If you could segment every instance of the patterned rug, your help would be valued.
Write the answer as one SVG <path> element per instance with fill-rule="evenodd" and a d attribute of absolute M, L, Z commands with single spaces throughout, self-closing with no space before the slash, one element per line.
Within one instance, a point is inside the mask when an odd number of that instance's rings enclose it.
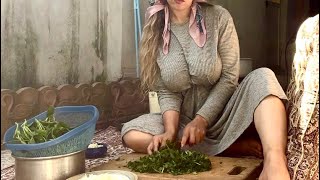
<path fill-rule="evenodd" d="M 87 170 L 98 166 L 102 164 L 106 163 L 110 160 L 114 160 L 119 158 L 122 154 L 128 154 L 133 152 L 132 150 L 123 146 L 120 135 L 120 132 L 115 129 L 117 128 L 112 127 L 108 127 L 108 128 L 104 130 L 100 130 L 96 132 L 94 137 L 92 141 L 92 143 L 98 142 L 99 143 L 105 143 L 108 145 L 107 156 L 103 158 L 95 159 L 86 159 L 85 162 L 85 166 Z M 1 179 L 6 180 L 10 180 L 14 179 L 15 175 L 14 164 L 14 160 L 11 156 L 11 155 L 10 151 L 6 150 L 2 150 L 4 151 L 1 151 Z"/>

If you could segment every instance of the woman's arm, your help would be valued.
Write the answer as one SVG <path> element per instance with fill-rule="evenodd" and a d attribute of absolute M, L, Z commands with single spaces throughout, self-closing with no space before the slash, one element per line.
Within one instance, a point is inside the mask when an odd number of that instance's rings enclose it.
<path fill-rule="evenodd" d="M 168 110 L 163 114 L 163 118 L 165 133 L 168 133 L 174 140 L 176 137 L 178 132 L 179 116 L 179 112 L 178 112 L 174 110 Z"/>
<path fill-rule="evenodd" d="M 181 93 L 176 93 L 169 91 L 165 86 L 164 84 L 161 80 L 157 83 L 156 90 L 158 96 L 160 109 L 162 114 L 165 132 L 167 132 L 174 135 L 175 136 L 177 135 L 179 120 L 180 109 L 182 101 L 182 97 Z"/>
<path fill-rule="evenodd" d="M 167 140 L 171 141 L 175 140 L 178 133 L 179 116 L 180 112 L 180 108 L 182 100 L 182 96 L 181 93 L 174 93 L 166 89 L 166 88 L 161 80 L 157 84 L 157 86 L 155 90 L 157 93 L 158 97 L 164 125 L 164 133 L 162 134 L 157 135 L 153 136 L 152 140 L 148 146 L 146 151 L 150 154 L 151 154 L 156 151 L 158 151 L 159 147 L 165 145 Z"/>
<path fill-rule="evenodd" d="M 165 145 L 167 141 L 175 141 L 176 137 L 178 133 L 179 116 L 179 112 L 178 112 L 174 110 L 166 110 L 163 115 L 164 129 L 165 129 L 164 133 L 156 135 L 153 136 L 151 141 L 147 148 L 147 150 L 148 154 L 152 154 L 153 152 L 158 151 L 159 147 L 163 146 Z"/>
<path fill-rule="evenodd" d="M 239 45 L 237 33 L 231 16 L 227 10 L 223 9 L 220 15 L 219 22 L 219 32 L 218 49 L 218 53 L 221 59 L 222 63 L 222 71 L 220 79 L 217 83 L 212 89 L 207 99 L 203 105 L 197 113 L 201 117 L 208 121 L 209 126 L 214 123 L 217 119 L 218 115 L 222 112 L 226 104 L 234 92 L 238 84 L 239 72 L 240 68 L 239 61 Z"/>

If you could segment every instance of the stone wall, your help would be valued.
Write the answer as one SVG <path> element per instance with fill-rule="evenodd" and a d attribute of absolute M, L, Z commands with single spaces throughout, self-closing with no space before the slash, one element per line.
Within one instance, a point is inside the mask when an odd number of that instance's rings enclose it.
<path fill-rule="evenodd" d="M 97 124 L 97 129 L 102 129 L 109 126 L 113 126 L 120 130 L 122 124 L 138 116 L 149 112 L 149 101 L 147 96 L 141 93 L 139 89 L 140 85 L 140 81 L 137 79 L 127 78 L 120 81 L 113 82 L 109 84 L 99 82 L 95 82 L 92 84 L 85 84 L 83 83 L 74 85 L 68 84 L 64 84 L 57 87 L 49 86 L 43 86 L 39 88 L 25 87 L 17 90 L 1 89 L 1 140 L 3 140 L 3 136 L 7 129 L 15 124 L 15 122 L 21 122 L 47 110 L 49 106 L 67 106 L 90 105 L 96 106 L 100 115 Z"/>

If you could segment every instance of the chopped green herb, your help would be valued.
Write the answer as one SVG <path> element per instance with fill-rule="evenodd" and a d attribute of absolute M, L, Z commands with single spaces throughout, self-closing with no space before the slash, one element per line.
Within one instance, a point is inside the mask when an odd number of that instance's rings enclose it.
<path fill-rule="evenodd" d="M 171 142 L 167 142 L 167 145 L 151 155 L 143 156 L 139 160 L 133 161 L 128 161 L 127 167 L 136 172 L 145 173 L 169 173 L 175 175 L 188 174 L 200 172 L 207 171 L 211 170 L 211 162 L 206 155 L 199 152 L 192 151 L 188 150 L 184 151 L 177 148 L 175 144 Z"/>

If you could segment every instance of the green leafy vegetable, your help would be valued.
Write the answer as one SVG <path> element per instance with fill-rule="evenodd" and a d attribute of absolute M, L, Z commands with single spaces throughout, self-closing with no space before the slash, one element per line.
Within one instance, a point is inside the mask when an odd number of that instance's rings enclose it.
<path fill-rule="evenodd" d="M 54 118 L 54 107 L 53 106 L 49 106 L 48 110 L 47 111 L 47 120 L 50 122 L 54 122 L 55 121 Z"/>
<path fill-rule="evenodd" d="M 44 121 L 40 121 L 36 119 L 33 123 L 29 124 L 28 125 L 26 120 L 20 125 L 16 122 L 16 127 L 13 138 L 15 139 L 13 140 L 23 144 L 30 144 L 46 142 L 56 138 L 66 133 L 72 129 L 66 124 L 65 123 L 56 121 L 54 117 L 54 109 L 51 105 L 48 109 L 47 113 L 47 117 Z"/>
<path fill-rule="evenodd" d="M 169 173 L 175 175 L 187 174 L 200 172 L 207 171 L 211 170 L 211 162 L 206 155 L 199 152 L 191 151 L 187 150 L 183 151 L 177 148 L 175 144 L 171 142 L 167 142 L 167 145 L 151 155 L 146 156 L 142 157 L 138 160 L 134 161 L 128 161 L 127 167 L 136 172 L 145 173 Z"/>

